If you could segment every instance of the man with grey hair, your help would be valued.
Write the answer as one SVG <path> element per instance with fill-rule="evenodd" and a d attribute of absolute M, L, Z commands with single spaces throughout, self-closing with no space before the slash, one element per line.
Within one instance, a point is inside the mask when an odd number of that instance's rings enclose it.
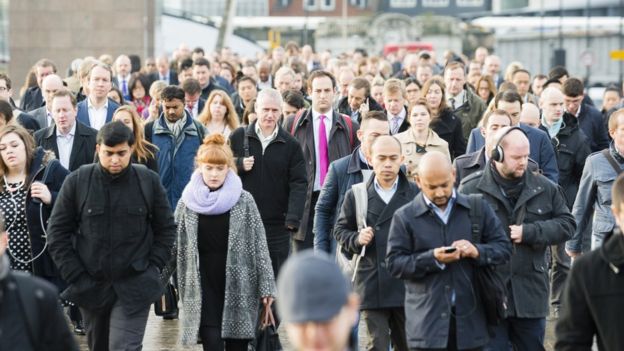
<path fill-rule="evenodd" d="M 114 65 L 115 69 L 115 76 L 113 79 L 113 85 L 120 89 L 122 93 L 125 100 L 130 101 L 129 83 L 131 71 L 131 63 L 130 58 L 126 55 L 121 55 L 116 58 Z"/>
<path fill-rule="evenodd" d="M 282 94 L 291 89 L 293 82 L 295 78 L 295 73 L 290 67 L 286 66 L 281 66 L 283 67 L 279 68 L 275 74 L 274 83 L 275 89 L 277 89 L 281 95 Z"/>
<path fill-rule="evenodd" d="M 501 61 L 499 57 L 495 55 L 490 55 L 485 58 L 484 65 L 484 75 L 490 75 L 497 88 L 501 85 L 504 80 L 504 77 L 500 75 Z"/>
<path fill-rule="evenodd" d="M 277 275 L 281 266 L 288 256 L 291 235 L 299 229 L 306 198 L 307 176 L 302 149 L 298 141 L 279 125 L 279 120 L 281 115 L 282 97 L 276 89 L 266 88 L 259 92 L 255 105 L 257 120 L 246 127 L 240 127 L 230 135 L 230 144 L 235 156 L 239 175 L 243 184 L 243 188 L 252 194 L 258 207 L 265 229 L 269 251 L 273 267 L 273 272 Z"/>

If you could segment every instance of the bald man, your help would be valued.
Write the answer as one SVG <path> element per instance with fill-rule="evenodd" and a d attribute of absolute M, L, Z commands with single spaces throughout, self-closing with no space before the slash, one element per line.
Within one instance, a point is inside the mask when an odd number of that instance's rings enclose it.
<path fill-rule="evenodd" d="M 540 110 L 535 104 L 531 103 L 526 103 L 522 105 L 522 110 L 520 116 L 520 123 L 525 124 L 534 128 L 539 128 L 541 124 L 540 119 Z"/>
<path fill-rule="evenodd" d="M 361 259 L 354 277 L 354 289 L 361 299 L 360 307 L 362 320 L 367 326 L 367 350 L 389 350 L 391 340 L 395 350 L 407 351 L 408 347 L 405 332 L 405 289 L 402 281 L 389 275 L 385 262 L 385 256 L 392 216 L 395 211 L 412 200 L 419 193 L 416 184 L 410 182 L 401 168 L 403 161 L 400 142 L 393 136 L 383 135 L 376 138 L 371 145 L 368 161 L 373 167 L 374 177 L 365 184 L 368 210 L 365 221 L 367 227 L 359 228 L 357 218 L 358 212 L 353 189 L 346 193 L 341 212 L 334 228 L 334 235 L 344 251 L 354 255 L 359 255 L 364 247 L 368 248 Z"/>
<path fill-rule="evenodd" d="M 545 258 L 547 246 L 564 243 L 574 233 L 575 222 L 569 210 L 564 196 L 559 187 L 540 174 L 527 172 L 529 152 L 529 141 L 524 131 L 517 127 L 499 129 L 497 133 L 497 144 L 491 156 L 491 166 L 485 168 L 482 175 L 473 174 L 461 182 L 460 192 L 467 194 L 482 194 L 495 211 L 515 246 L 510 263 L 496 267 L 507 288 L 508 306 L 508 316 L 501 325 L 494 327 L 495 336 L 484 350 L 508 350 L 510 342 L 517 351 L 542 350 L 544 344 L 545 318 L 549 313 L 548 270 Z"/>
<path fill-rule="evenodd" d="M 130 101 L 129 86 L 128 86 L 130 78 L 131 70 L 131 63 L 130 58 L 126 55 L 119 55 L 115 61 L 114 67 L 115 75 L 112 81 L 114 86 L 118 88 L 122 93 L 126 101 Z"/>
<path fill-rule="evenodd" d="M 52 98 L 56 92 L 64 88 L 64 85 L 61 77 L 55 74 L 52 74 L 45 77 L 42 82 L 42 93 L 45 101 L 45 105 L 32 111 L 31 113 L 38 123 L 41 128 L 46 128 L 54 124 L 52 117 L 52 113 L 51 109 L 52 103 Z"/>
<path fill-rule="evenodd" d="M 388 269 L 393 276 L 403 280 L 406 286 L 406 332 L 410 350 L 479 350 L 486 345 L 489 338 L 483 307 L 479 299 L 475 297 L 472 279 L 457 277 L 472 277 L 476 265 L 496 265 L 506 263 L 511 254 L 511 245 L 500 222 L 492 209 L 480 196 L 468 196 L 457 193 L 454 188 L 455 172 L 447 156 L 441 152 L 430 151 L 420 159 L 416 181 L 422 192 L 395 213 L 391 225 L 386 259 Z"/>
<path fill-rule="evenodd" d="M 559 175 L 559 184 L 563 190 L 567 206 L 571 211 L 578 191 L 582 173 L 587 158 L 591 153 L 590 143 L 584 133 L 580 130 L 578 121 L 576 117 L 564 111 L 564 94 L 558 89 L 549 86 L 542 93 L 540 103 L 542 111 L 540 128 L 548 133 L 552 141 L 558 163 Z M 560 244 L 551 248 L 553 262 L 551 272 L 551 292 L 552 318 L 557 320 L 561 303 L 561 295 L 570 267 L 570 257 L 565 253 L 565 244 Z"/>

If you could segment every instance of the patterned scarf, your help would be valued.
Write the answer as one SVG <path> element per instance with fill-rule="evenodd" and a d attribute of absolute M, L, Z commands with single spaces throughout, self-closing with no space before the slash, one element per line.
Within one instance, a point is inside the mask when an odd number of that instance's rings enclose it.
<path fill-rule="evenodd" d="M 238 175 L 231 170 L 229 170 L 222 187 L 212 192 L 204 182 L 202 176 L 201 171 L 196 170 L 192 175 L 182 194 L 182 200 L 189 209 L 199 214 L 206 215 L 218 215 L 228 212 L 238 201 L 242 193 L 242 183 Z"/>

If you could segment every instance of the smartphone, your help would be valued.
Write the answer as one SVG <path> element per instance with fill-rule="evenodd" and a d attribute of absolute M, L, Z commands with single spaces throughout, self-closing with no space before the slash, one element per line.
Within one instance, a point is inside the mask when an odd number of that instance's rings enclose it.
<path fill-rule="evenodd" d="M 444 253 L 453 253 L 458 249 L 455 247 L 448 247 L 444 249 Z"/>

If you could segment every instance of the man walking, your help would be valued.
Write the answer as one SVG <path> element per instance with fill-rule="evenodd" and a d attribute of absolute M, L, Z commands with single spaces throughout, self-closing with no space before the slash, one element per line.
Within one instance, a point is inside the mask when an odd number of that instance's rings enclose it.
<path fill-rule="evenodd" d="M 386 258 L 389 272 L 395 277 L 404 280 L 406 288 L 405 308 L 407 339 L 410 350 L 479 350 L 488 343 L 488 334 L 484 309 L 475 293 L 473 278 L 476 266 L 502 264 L 508 260 L 511 252 L 511 246 L 496 215 L 483 199 L 458 194 L 454 188 L 455 173 L 447 156 L 437 151 L 431 151 L 422 156 L 416 180 L 422 192 L 395 213 L 391 225 Z M 471 229 L 473 225 L 472 206 L 481 206 L 479 227 L 481 243 L 473 243 Z"/>
<path fill-rule="evenodd" d="M 175 238 L 175 223 L 165 192 L 156 174 L 143 166 L 131 164 L 134 136 L 130 129 L 118 121 L 103 126 L 97 138 L 98 163 L 84 166 L 68 176 L 58 196 L 48 224 L 49 251 L 64 280 L 69 283 L 69 287 L 63 292 L 62 297 L 76 303 L 81 309 L 86 327 L 90 351 L 127 350 L 141 350 L 150 306 L 162 293 L 161 271 L 169 261 Z"/>
<path fill-rule="evenodd" d="M 412 200 L 419 191 L 415 184 L 411 183 L 401 169 L 403 159 L 400 142 L 396 138 L 389 136 L 380 136 L 371 143 L 369 159 L 375 174 L 366 184 L 367 211 L 365 221 L 367 227 L 358 228 L 358 201 L 352 189 L 347 192 L 340 215 L 336 223 L 334 235 L 345 251 L 356 256 L 366 247 L 365 255 L 361 257 L 355 273 L 354 289 L 361 299 L 360 308 L 362 312 L 361 317 L 365 324 L 368 333 L 366 350 L 388 350 L 391 339 L 395 350 L 408 350 L 405 334 L 405 313 L 404 309 L 405 291 L 403 283 L 399 279 L 391 277 L 385 265 L 385 256 L 392 216 L 398 209 Z"/>
<path fill-rule="evenodd" d="M 516 127 L 499 129 L 496 145 L 490 156 L 491 161 L 482 174 L 475 173 L 462 181 L 459 190 L 465 194 L 481 193 L 492 207 L 509 236 L 514 246 L 513 254 L 508 264 L 497 267 L 497 271 L 501 277 L 506 288 L 508 299 L 508 316 L 502 324 L 494 328 L 495 334 L 486 350 L 496 351 L 509 349 L 510 342 L 517 351 L 543 350 L 545 327 L 545 318 L 549 312 L 549 279 L 547 265 L 545 260 L 547 247 L 565 242 L 573 233 L 575 226 L 574 220 L 569 211 L 563 195 L 558 186 L 539 174 L 527 172 L 529 151 L 529 141 L 524 131 Z"/>

